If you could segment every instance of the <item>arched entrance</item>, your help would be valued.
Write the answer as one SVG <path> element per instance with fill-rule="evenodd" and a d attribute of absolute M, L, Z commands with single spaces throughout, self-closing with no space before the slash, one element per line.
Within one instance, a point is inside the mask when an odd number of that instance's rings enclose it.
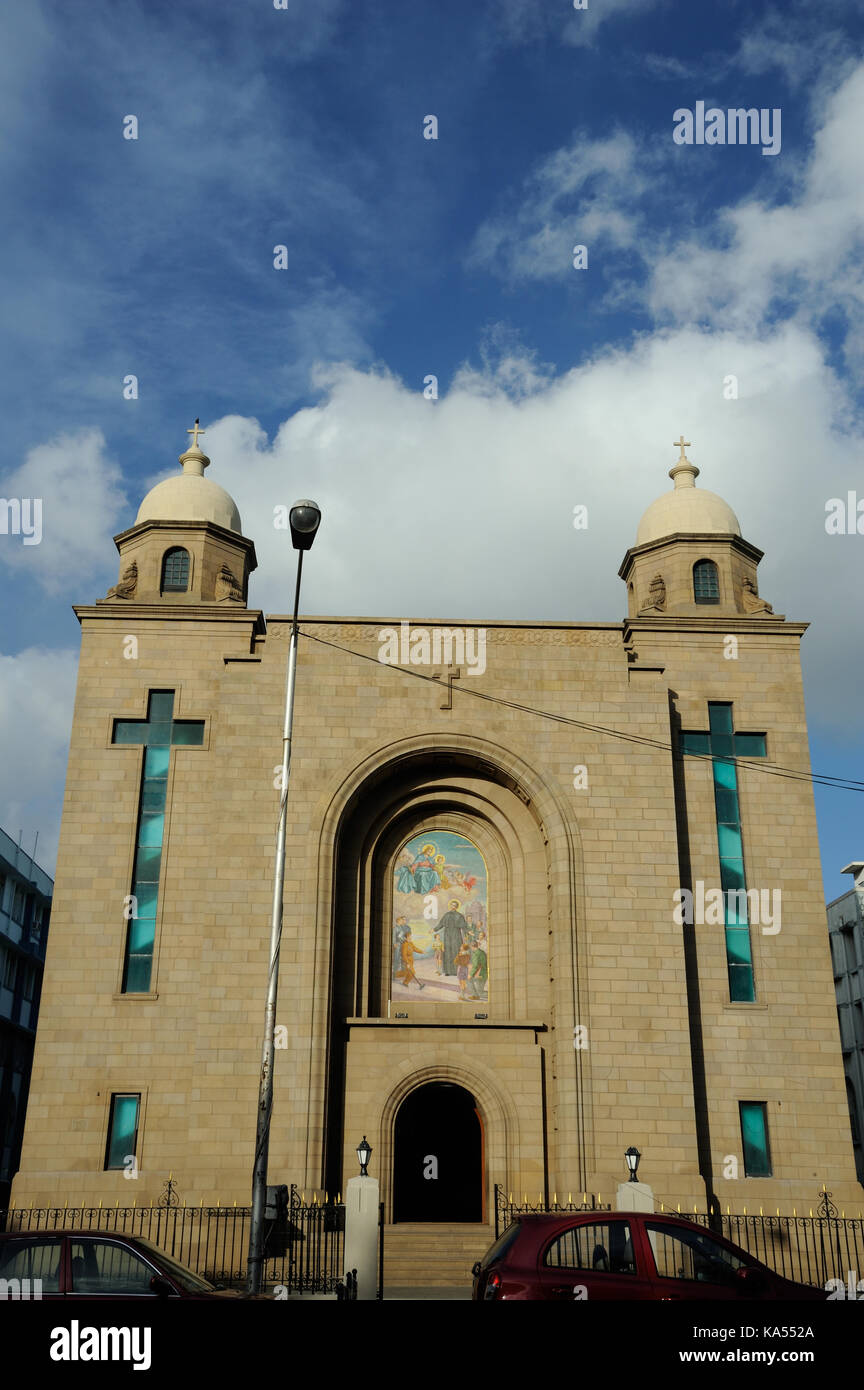
<path fill-rule="evenodd" d="M 482 1124 L 474 1096 L 462 1086 L 446 1082 L 430 1082 L 415 1089 L 403 1101 L 396 1115 L 394 1131 L 394 1203 L 393 1218 L 395 1222 L 479 1222 L 483 1220 L 483 1139 Z"/>

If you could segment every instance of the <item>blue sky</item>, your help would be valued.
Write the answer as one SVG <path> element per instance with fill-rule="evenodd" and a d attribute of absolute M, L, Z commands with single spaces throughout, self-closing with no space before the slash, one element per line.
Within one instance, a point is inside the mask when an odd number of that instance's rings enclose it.
<path fill-rule="evenodd" d="M 803 649 L 814 768 L 864 781 L 858 618 L 864 535 L 826 536 L 825 501 L 864 487 L 862 461 L 864 19 L 857 4 L 593 0 L 580 12 L 568 0 L 320 1 L 89 4 L 76 7 L 7 0 L 0 44 L 0 176 L 2 183 L 2 495 L 44 497 L 43 543 L 0 537 L 4 614 L 0 644 L 0 824 L 53 864 L 79 634 L 69 603 L 92 601 L 117 579 L 113 534 L 131 524 L 145 489 L 174 470 L 194 416 L 202 417 L 213 479 L 232 491 L 260 556 L 250 600 L 274 613 L 288 607 L 291 565 L 271 527 L 272 506 L 312 494 L 326 517 L 304 588 L 306 611 L 445 617 L 621 618 L 626 598 L 616 572 L 643 510 L 665 488 L 682 429 L 704 485 L 730 501 L 748 538 L 765 551 L 759 587 L 778 612 L 812 621 Z M 758 146 L 676 146 L 672 112 L 697 105 L 782 110 L 781 152 L 764 156 Z M 852 886 L 837 870 L 864 850 L 861 793 L 816 789 L 828 897 Z M 412 518 L 425 525 L 434 502 L 434 564 L 419 567 Z M 570 523 L 574 503 L 589 505 L 590 530 L 577 536 Z M 588 245 L 588 270 L 573 269 L 573 245 Z M 438 377 L 439 400 L 423 400 L 426 375 Z M 426 115 L 438 117 L 438 140 L 422 138 Z M 273 246 L 286 245 L 288 269 L 274 270 Z M 138 377 L 138 399 L 122 398 L 126 375 Z M 127 115 L 138 118 L 138 140 L 122 138 Z M 737 399 L 722 394 L 729 373 L 738 379 Z"/>

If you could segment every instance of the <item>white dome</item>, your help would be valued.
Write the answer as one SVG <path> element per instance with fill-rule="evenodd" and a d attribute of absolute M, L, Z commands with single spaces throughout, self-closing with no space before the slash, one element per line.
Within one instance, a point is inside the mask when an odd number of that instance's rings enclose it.
<path fill-rule="evenodd" d="M 695 478 L 700 471 L 684 457 L 682 448 L 682 457 L 670 472 L 675 487 L 654 501 L 643 514 L 637 530 L 636 544 L 641 545 L 678 533 L 711 533 L 741 536 L 740 524 L 730 506 L 717 494 L 695 486 Z"/>
<path fill-rule="evenodd" d="M 179 458 L 183 466 L 183 473 L 160 482 L 143 499 L 136 518 L 136 524 L 153 520 L 212 522 L 229 530 L 242 533 L 241 519 L 234 500 L 226 490 L 202 476 L 210 461 L 198 447 L 194 446 Z"/>

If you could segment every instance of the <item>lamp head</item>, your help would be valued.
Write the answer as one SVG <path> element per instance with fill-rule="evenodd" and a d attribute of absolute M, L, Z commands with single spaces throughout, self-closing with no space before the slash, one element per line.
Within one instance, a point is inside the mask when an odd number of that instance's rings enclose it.
<path fill-rule="evenodd" d="M 289 522 L 292 540 L 293 548 L 303 551 L 310 549 L 315 538 L 321 519 L 321 511 L 315 502 L 308 499 L 304 499 L 295 503 L 292 507 L 289 514 Z"/>

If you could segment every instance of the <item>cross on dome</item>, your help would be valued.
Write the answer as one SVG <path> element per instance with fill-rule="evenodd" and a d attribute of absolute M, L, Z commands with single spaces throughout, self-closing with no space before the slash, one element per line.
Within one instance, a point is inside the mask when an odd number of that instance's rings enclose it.
<path fill-rule="evenodd" d="M 681 451 L 679 459 L 679 462 L 686 461 L 685 449 L 692 446 L 690 441 L 684 441 L 683 432 L 678 440 L 673 442 L 674 446 L 679 446 Z"/>
<path fill-rule="evenodd" d="M 193 429 L 187 429 L 186 432 L 193 435 L 192 448 L 198 448 L 198 435 L 207 431 L 199 428 L 199 417 L 196 417 Z"/>

